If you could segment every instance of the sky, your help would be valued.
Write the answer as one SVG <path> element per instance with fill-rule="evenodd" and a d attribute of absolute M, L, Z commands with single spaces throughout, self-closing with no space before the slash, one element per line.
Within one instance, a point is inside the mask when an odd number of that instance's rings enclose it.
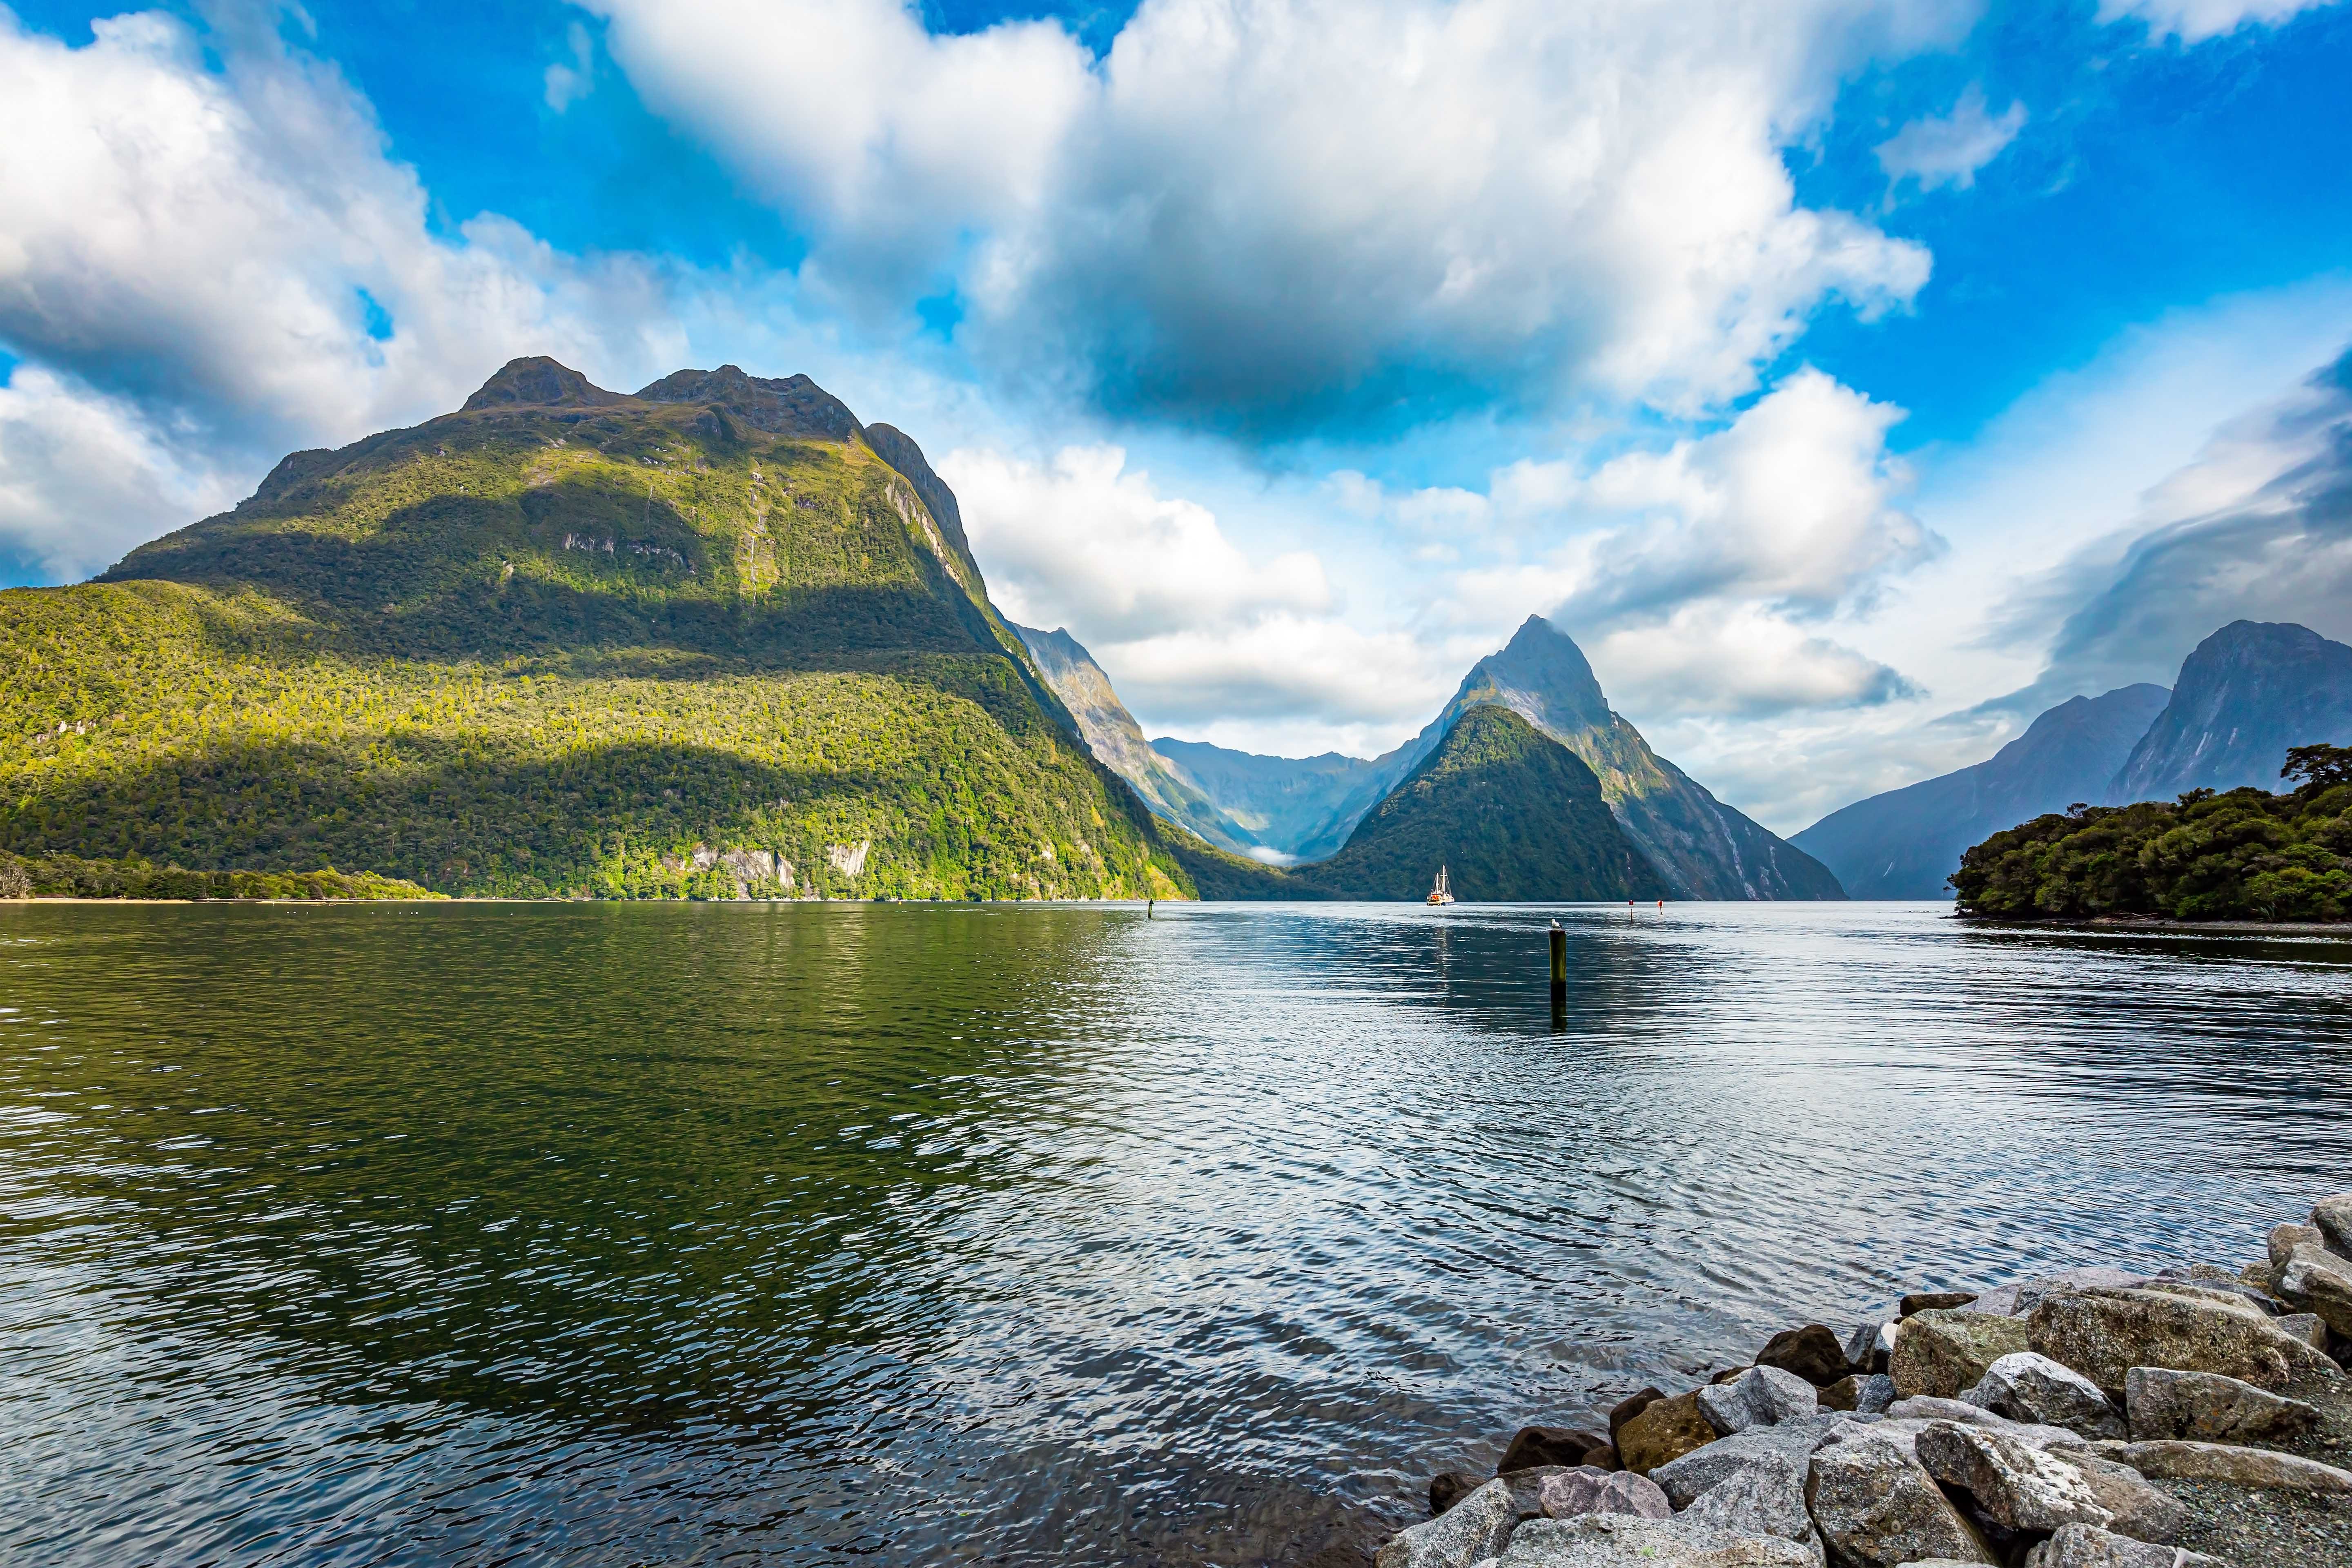
<path fill-rule="evenodd" d="M 623 391 L 688 365 L 813 375 L 860 415 L 913 435 L 953 487 L 999 605 L 1087 645 L 1148 731 L 1281 754 L 1381 752 L 1413 733 L 1527 615 L 1545 614 L 1585 648 L 1618 710 L 1718 795 L 1785 832 L 1858 797 L 1982 759 L 2053 701 L 2172 673 L 2199 639 L 2233 618 L 2289 619 L 2352 637 L 2352 10 L 2330 0 L 1180 0 L 1008 6 L 982 0 L 486 0 L 471 6 L 215 0 L 142 10 L 35 0 L 0 12 L 0 583 L 64 584 L 247 495 L 278 457 L 446 413 L 510 356 L 547 353 Z"/>

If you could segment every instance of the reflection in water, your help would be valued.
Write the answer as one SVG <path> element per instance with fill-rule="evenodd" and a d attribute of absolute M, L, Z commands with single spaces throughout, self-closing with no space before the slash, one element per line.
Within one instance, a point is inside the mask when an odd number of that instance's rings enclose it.
<path fill-rule="evenodd" d="M 0 1554 L 60 1563 L 766 1560 L 1257 1562 L 1359 1549 L 1412 1510 L 1433 1468 L 1483 1460 L 1519 1421 L 1579 1415 L 1638 1382 L 1703 1373 L 1790 1321 L 1851 1319 L 1903 1289 L 2096 1259 L 2236 1261 L 2352 1166 L 2352 948 L 2334 942 L 1969 931 L 1929 906 L 1451 907 L 1080 909 L 496 906 L 373 909 L 17 907 L 0 913 Z M 1550 1009 L 1545 926 L 1568 925 L 1569 1006 Z"/>

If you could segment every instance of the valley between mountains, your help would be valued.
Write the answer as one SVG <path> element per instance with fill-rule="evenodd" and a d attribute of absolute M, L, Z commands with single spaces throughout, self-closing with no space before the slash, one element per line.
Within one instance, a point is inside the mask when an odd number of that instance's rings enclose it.
<path fill-rule="evenodd" d="M 808 378 L 684 370 L 624 395 L 544 357 L 510 363 L 454 413 L 336 450 L 293 453 L 238 507 L 142 546 L 92 583 L 0 593 L 7 724 L 0 752 L 0 878 L 62 890 L 233 884 L 226 873 L 354 873 L 331 886 L 518 898 L 1418 899 L 1442 864 L 1465 900 L 1940 898 L 1964 848 L 2039 813 L 2142 790 L 2250 783 L 2285 744 L 2352 738 L 2352 651 L 2298 627 L 2230 626 L 2192 655 L 2175 690 L 2143 686 L 2060 705 L 1986 764 L 1848 806 L 1790 840 L 1769 833 L 1657 753 L 1609 700 L 1571 637 L 1531 616 L 1412 741 L 1380 757 L 1269 758 L 1144 734 L 1096 661 L 1068 633 L 1013 626 L 993 605 L 953 495 L 908 435 L 857 416 Z"/>

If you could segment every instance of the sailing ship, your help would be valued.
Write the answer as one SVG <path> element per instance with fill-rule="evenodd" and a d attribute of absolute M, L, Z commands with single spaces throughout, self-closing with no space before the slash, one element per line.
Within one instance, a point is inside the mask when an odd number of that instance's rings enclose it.
<path fill-rule="evenodd" d="M 1450 905 L 1455 901 L 1445 867 L 1442 864 L 1432 890 L 1424 901 L 1431 906 Z"/>

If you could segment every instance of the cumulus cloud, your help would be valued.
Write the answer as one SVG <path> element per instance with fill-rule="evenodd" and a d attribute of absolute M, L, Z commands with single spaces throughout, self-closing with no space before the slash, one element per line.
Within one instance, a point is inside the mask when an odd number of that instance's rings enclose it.
<path fill-rule="evenodd" d="M 2222 427 L 2192 462 L 2147 492 L 2134 525 L 2090 547 L 2030 591 L 2019 611 L 2030 616 L 2053 603 L 2072 605 L 2054 640 L 2049 669 L 2031 690 L 2036 695 L 2099 689 L 2143 679 L 2169 684 L 2184 655 L 2218 627 L 2238 618 L 2297 622 L 2335 638 L 2352 638 L 2352 353 L 2347 353 L 2287 395 Z"/>
<path fill-rule="evenodd" d="M 1800 205 L 1780 149 L 1824 115 L 1844 67 L 1953 37 L 1973 8 L 1959 1 L 1795 0 L 1763 13 L 1728 0 L 1675 5 L 1628 0 L 1570 7 L 1519 0 L 1147 0 L 1097 64 L 1055 23 L 1009 22 L 971 36 L 933 37 L 896 0 L 588 0 L 607 19 L 606 47 L 655 109 L 709 140 L 813 233 L 806 279 L 877 309 L 904 309 L 910 289 L 954 285 L 967 308 L 960 335 L 1000 372 L 1120 410 L 1294 432 L 1352 413 L 1439 410 L 1464 387 L 1532 405 L 1582 395 L 1635 397 L 1685 412 L 1743 395 L 1827 299 L 1876 312 L 1908 301 L 1927 279 L 1927 254 L 1849 215 Z"/>
<path fill-rule="evenodd" d="M 1962 190 L 1973 188 L 1976 174 L 2012 142 L 2028 120 L 2022 101 L 2013 102 L 1998 116 L 1990 115 L 1981 88 L 1973 84 L 1965 90 L 1948 116 L 1927 117 L 1906 123 L 1895 135 L 1875 148 L 1876 158 L 1891 183 L 1914 180 L 1923 192 L 1949 184 Z"/>
<path fill-rule="evenodd" d="M 2305 11 L 2333 4 L 2336 0 L 2101 0 L 2097 18 L 2105 23 L 2129 18 L 2144 21 L 2154 38 L 2175 37 L 2189 45 L 2252 25 L 2276 25 Z"/>
<path fill-rule="evenodd" d="M 443 238 L 427 228 L 425 194 L 411 170 L 390 160 L 369 107 L 335 71 L 267 37 L 211 38 L 161 13 L 99 19 L 81 47 L 32 32 L 0 9 L 0 145 L 38 153 L 12 159 L 0 187 L 0 339 L 23 359 L 0 411 L 16 531 L 1 542 L 20 554 L 79 571 L 186 507 L 240 491 L 288 448 L 354 437 L 450 408 L 509 356 L 551 352 L 593 371 L 633 373 L 682 354 L 657 270 L 624 258 L 588 265 L 559 255 L 509 221 L 483 216 Z M 95 444 L 140 454 L 125 489 L 75 479 L 62 455 Z M 84 508 L 85 546 L 59 547 L 57 521 Z"/>

